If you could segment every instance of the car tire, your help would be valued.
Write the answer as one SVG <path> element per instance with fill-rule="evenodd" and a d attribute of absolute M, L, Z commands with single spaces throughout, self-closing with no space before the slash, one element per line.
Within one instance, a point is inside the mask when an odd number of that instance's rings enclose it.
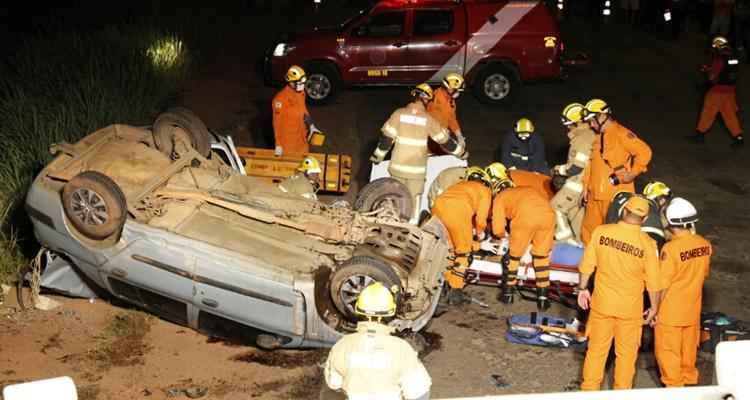
<path fill-rule="evenodd" d="M 371 283 L 379 282 L 388 288 L 392 288 L 395 297 L 401 290 L 401 280 L 394 270 L 385 262 L 377 258 L 366 256 L 355 256 L 341 264 L 331 276 L 330 283 L 331 297 L 336 308 L 349 320 L 356 321 L 358 317 L 353 310 L 359 293 Z"/>
<path fill-rule="evenodd" d="M 355 210 L 362 212 L 366 212 L 375 211 L 385 200 L 394 201 L 399 212 L 400 216 L 403 220 L 409 220 L 412 215 L 414 206 L 412 196 L 409 190 L 404 184 L 393 178 L 389 177 L 384 177 L 375 180 L 365 185 L 360 191 L 354 205 Z"/>
<path fill-rule="evenodd" d="M 79 233 L 88 239 L 97 240 L 102 240 L 114 237 L 118 239 L 127 216 L 126 198 L 118 185 L 107 176 L 95 171 L 86 171 L 77 175 L 64 185 L 62 192 L 62 202 L 65 215 Z"/>
<path fill-rule="evenodd" d="M 175 158 L 175 140 L 181 138 L 189 140 L 191 147 L 204 157 L 208 157 L 210 153 L 210 134 L 205 124 L 191 110 L 181 107 L 174 107 L 159 115 L 156 119 L 153 125 L 153 131 L 154 141 L 157 149 L 171 158 Z"/>
<path fill-rule="evenodd" d="M 306 69 L 307 81 L 305 90 L 307 99 L 311 105 L 324 105 L 332 103 L 338 94 L 341 86 L 341 78 L 336 68 L 329 63 L 321 62 L 309 63 Z"/>
<path fill-rule="evenodd" d="M 517 74 L 512 67 L 502 64 L 497 63 L 485 66 L 479 73 L 473 85 L 473 91 L 476 97 L 482 102 L 488 104 L 508 104 L 514 102 L 520 87 L 520 82 Z"/>

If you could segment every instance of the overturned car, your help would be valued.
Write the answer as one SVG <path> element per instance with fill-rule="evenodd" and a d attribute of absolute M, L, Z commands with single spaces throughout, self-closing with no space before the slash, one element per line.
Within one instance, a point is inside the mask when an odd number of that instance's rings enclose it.
<path fill-rule="evenodd" d="M 399 307 L 391 325 L 403 333 L 422 329 L 434 314 L 442 287 L 442 274 L 449 262 L 449 247 L 446 230 L 437 219 L 428 220 L 419 227 L 404 222 L 398 196 L 391 198 L 387 192 L 394 182 L 380 182 L 362 191 L 355 210 L 286 195 L 273 186 L 236 171 L 211 153 L 210 134 L 201 121 L 187 109 L 176 108 L 161 114 L 150 128 L 111 124 L 72 144 L 64 143 L 51 146 L 56 158 L 37 175 L 26 197 L 26 207 L 39 242 L 51 253 L 64 258 L 92 283 L 113 295 L 175 322 L 215 335 L 239 334 L 263 347 L 327 347 L 355 326 L 354 303 L 359 292 L 373 281 L 380 281 L 397 295 Z"/>

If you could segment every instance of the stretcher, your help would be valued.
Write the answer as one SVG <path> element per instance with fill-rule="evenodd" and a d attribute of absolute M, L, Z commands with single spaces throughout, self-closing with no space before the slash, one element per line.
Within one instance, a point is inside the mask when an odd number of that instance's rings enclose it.
<path fill-rule="evenodd" d="M 352 159 L 350 155 L 342 154 L 308 153 L 286 153 L 281 156 L 276 156 L 273 149 L 268 149 L 245 147 L 236 147 L 238 156 L 243 160 L 244 167 L 247 175 L 261 178 L 271 183 L 277 184 L 286 178 L 295 174 L 297 168 L 305 156 L 309 155 L 315 157 L 320 163 L 322 171 L 319 180 L 321 192 L 342 194 L 348 192 L 351 182 Z"/>

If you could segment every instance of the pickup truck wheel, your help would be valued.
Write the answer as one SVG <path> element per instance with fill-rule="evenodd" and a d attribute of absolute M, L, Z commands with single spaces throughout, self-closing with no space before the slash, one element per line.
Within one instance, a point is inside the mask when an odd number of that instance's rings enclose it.
<path fill-rule="evenodd" d="M 402 183 L 393 178 L 387 177 L 374 180 L 363 187 L 360 191 L 354 205 L 355 210 L 362 212 L 367 212 L 374 211 L 389 204 L 395 208 L 400 215 L 401 219 L 408 220 L 411 218 L 414 206 L 412 197 L 408 188 Z"/>
<path fill-rule="evenodd" d="M 482 69 L 479 74 L 473 86 L 474 95 L 481 101 L 490 104 L 502 104 L 512 102 L 515 97 L 519 87 L 519 80 L 513 70 L 507 66 L 500 64 L 492 64 Z"/>
<path fill-rule="evenodd" d="M 335 67 L 325 63 L 312 63 L 306 68 L 307 72 L 306 95 L 312 105 L 321 105 L 330 104 L 335 98 L 338 93 L 340 86 L 340 78 L 338 72 Z"/>
<path fill-rule="evenodd" d="M 64 185 L 62 192 L 62 202 L 65 215 L 79 233 L 87 238 L 95 240 L 104 240 L 120 233 L 126 219 L 126 198 L 117 184 L 105 175 L 95 171 L 86 171 L 77 175 Z"/>
<path fill-rule="evenodd" d="M 191 111 L 182 107 L 174 107 L 159 115 L 156 119 L 153 125 L 153 132 L 155 145 L 161 152 L 172 158 L 176 158 L 179 156 L 180 146 L 190 146 L 203 156 L 208 158 L 210 151 L 210 134 L 205 124 Z"/>
<path fill-rule="evenodd" d="M 330 281 L 331 295 L 335 306 L 346 318 L 352 321 L 358 320 L 354 308 L 358 297 L 362 290 L 374 282 L 379 282 L 388 288 L 396 287 L 395 293 L 400 293 L 401 289 L 400 278 L 387 263 L 379 259 L 367 256 L 355 256 L 343 263 L 333 274 Z"/>

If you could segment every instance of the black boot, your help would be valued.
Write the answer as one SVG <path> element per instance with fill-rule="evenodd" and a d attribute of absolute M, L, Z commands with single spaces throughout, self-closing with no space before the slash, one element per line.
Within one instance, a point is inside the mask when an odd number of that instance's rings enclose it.
<path fill-rule="evenodd" d="M 498 297 L 499 301 L 504 304 L 513 304 L 515 295 L 517 289 L 515 285 L 510 286 L 504 283 L 503 283 L 501 287 L 501 292 Z"/>
<path fill-rule="evenodd" d="M 545 311 L 550 308 L 551 304 L 547 296 L 548 294 L 548 288 L 537 288 L 537 309 L 541 311 Z"/>
<path fill-rule="evenodd" d="M 705 134 L 698 132 L 692 135 L 683 136 L 688 140 L 694 142 L 694 143 L 703 144 L 705 143 Z"/>
<path fill-rule="evenodd" d="M 730 147 L 734 148 L 738 148 L 743 146 L 744 144 L 744 139 L 742 135 L 739 135 L 733 139 L 733 141 L 730 145 Z"/>

